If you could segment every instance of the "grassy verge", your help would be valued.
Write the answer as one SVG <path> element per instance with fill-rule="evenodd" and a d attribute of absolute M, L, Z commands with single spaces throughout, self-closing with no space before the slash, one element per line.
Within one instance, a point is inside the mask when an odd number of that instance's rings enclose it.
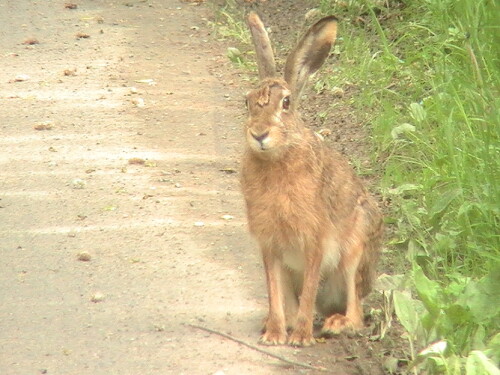
<path fill-rule="evenodd" d="M 401 250 L 411 262 L 410 291 L 394 290 L 396 313 L 407 330 L 412 345 L 413 371 L 427 370 L 431 373 L 467 374 L 498 373 L 496 366 L 500 358 L 499 312 L 500 260 L 499 222 L 500 218 L 499 162 L 500 157 L 500 6 L 495 1 L 479 0 L 336 1 L 320 0 L 319 7 L 324 14 L 334 13 L 342 19 L 340 73 L 327 79 L 330 87 L 357 86 L 359 95 L 353 103 L 361 115 L 360 119 L 371 126 L 380 159 L 383 163 L 382 189 L 387 200 L 391 201 L 392 212 L 388 220 L 394 227 L 390 246 Z M 419 350 L 437 340 L 437 344 L 418 354 Z"/>
<path fill-rule="evenodd" d="M 500 193 L 498 185 L 500 181 L 500 4 L 494 0 L 317 0 L 317 8 L 324 14 L 335 14 L 342 21 L 338 46 L 340 60 L 334 75 L 324 78 L 317 87 L 356 92 L 356 97 L 349 101 L 360 122 L 370 127 L 381 167 L 381 189 L 391 208 L 387 220 L 391 229 L 390 248 L 408 260 L 409 271 L 405 277 L 394 277 L 391 284 L 395 312 L 406 330 L 412 361 L 408 370 L 417 373 L 440 374 L 499 374 L 500 350 Z M 248 44 L 248 34 L 239 16 L 234 16 L 234 0 L 232 10 L 220 12 L 225 23 L 219 32 Z M 241 66 L 254 59 L 231 49 L 227 56 Z"/>

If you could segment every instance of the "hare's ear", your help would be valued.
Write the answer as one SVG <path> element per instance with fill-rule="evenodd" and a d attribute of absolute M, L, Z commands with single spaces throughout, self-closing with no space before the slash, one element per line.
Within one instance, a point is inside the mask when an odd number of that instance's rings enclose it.
<path fill-rule="evenodd" d="M 272 77 L 276 75 L 276 69 L 273 51 L 269 37 L 264 25 L 259 17 L 255 12 L 251 12 L 248 16 L 248 25 L 250 29 L 256 53 L 259 75 L 260 79 Z"/>
<path fill-rule="evenodd" d="M 335 41 L 337 32 L 337 20 L 333 15 L 322 19 L 312 26 L 296 46 L 291 52 L 286 62 L 285 69 L 285 80 L 290 86 L 293 96 L 295 97 L 294 104 L 298 101 L 302 90 L 309 77 L 319 69 L 327 58 L 331 48 Z"/>

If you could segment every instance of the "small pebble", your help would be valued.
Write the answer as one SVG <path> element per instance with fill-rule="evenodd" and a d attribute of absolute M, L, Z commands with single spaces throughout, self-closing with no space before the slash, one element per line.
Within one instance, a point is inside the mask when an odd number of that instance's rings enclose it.
<path fill-rule="evenodd" d="M 145 103 L 143 98 L 134 98 L 132 101 L 132 102 L 136 107 L 140 108 L 145 107 Z"/>
<path fill-rule="evenodd" d="M 104 299 L 104 294 L 100 292 L 97 292 L 93 294 L 90 300 L 95 303 L 102 302 Z"/>
<path fill-rule="evenodd" d="M 77 179 L 72 180 L 71 184 L 74 190 L 75 189 L 84 189 L 86 185 L 86 182 L 84 180 L 80 179 L 77 178 Z"/>
<path fill-rule="evenodd" d="M 88 252 L 84 251 L 77 254 L 77 259 L 81 261 L 87 262 L 91 260 L 91 256 Z"/>
<path fill-rule="evenodd" d="M 30 76 L 26 74 L 19 74 L 15 76 L 14 81 L 16 82 L 20 82 L 25 81 L 30 79 Z"/>

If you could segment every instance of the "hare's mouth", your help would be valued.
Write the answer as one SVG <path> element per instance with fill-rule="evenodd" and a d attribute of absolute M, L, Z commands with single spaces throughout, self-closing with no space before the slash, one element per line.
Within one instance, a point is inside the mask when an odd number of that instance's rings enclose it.
<path fill-rule="evenodd" d="M 248 129 L 247 139 L 251 148 L 259 152 L 264 152 L 270 150 L 272 147 L 273 139 L 269 133 L 269 131 L 264 131 L 258 132 L 252 129 Z"/>
<path fill-rule="evenodd" d="M 250 147 L 255 151 L 261 153 L 270 152 L 268 151 L 272 150 L 272 146 L 268 144 L 264 143 L 261 143 L 257 141 L 251 141 L 250 143 Z"/>

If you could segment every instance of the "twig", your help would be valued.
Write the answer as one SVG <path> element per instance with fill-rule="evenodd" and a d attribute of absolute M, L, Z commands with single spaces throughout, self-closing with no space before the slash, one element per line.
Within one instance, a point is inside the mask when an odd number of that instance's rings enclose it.
<path fill-rule="evenodd" d="M 299 366 L 304 368 L 311 369 L 319 371 L 326 371 L 326 368 L 313 366 L 305 363 L 293 361 L 281 356 L 277 355 L 273 353 L 251 344 L 224 333 L 205 327 L 191 324 L 188 324 L 190 327 L 208 332 L 214 334 L 215 334 L 238 343 L 249 348 L 281 361 L 294 366 Z"/>

